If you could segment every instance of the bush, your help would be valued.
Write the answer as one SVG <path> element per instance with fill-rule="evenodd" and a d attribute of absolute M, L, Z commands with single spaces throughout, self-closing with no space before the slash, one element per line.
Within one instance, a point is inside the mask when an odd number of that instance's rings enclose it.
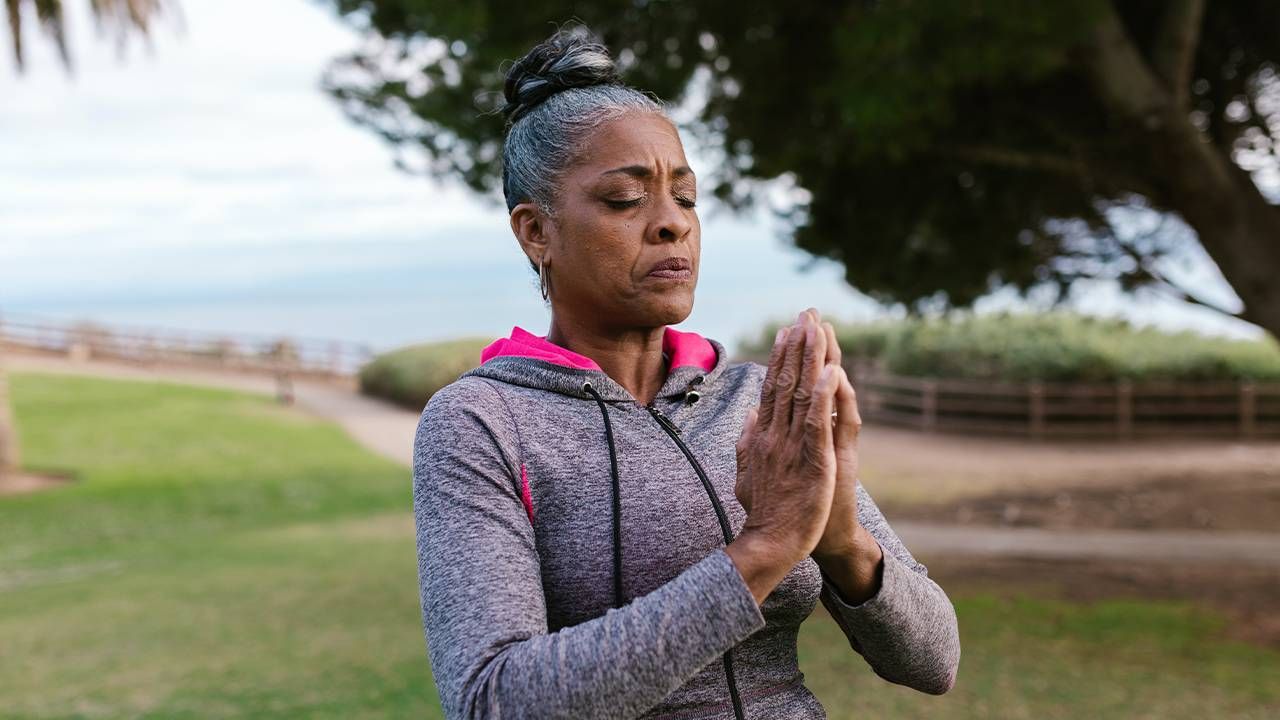
<path fill-rule="evenodd" d="M 454 381 L 463 373 L 479 365 L 479 353 L 493 339 L 461 338 L 446 341 L 409 346 L 377 356 L 360 369 L 359 378 L 361 393 L 385 399 L 411 409 L 421 410 L 436 391 Z"/>
<path fill-rule="evenodd" d="M 1193 331 L 1168 332 L 1153 328 L 1138 328 L 1123 319 L 1097 317 L 1066 311 L 1039 313 L 997 313 L 977 315 L 969 311 L 957 311 L 943 318 L 914 318 L 835 326 L 846 364 L 857 363 L 901 376 L 1019 381 L 1110 382 L 1122 378 L 1138 381 L 1176 380 L 1193 381 L 1252 380 L 1262 382 L 1280 382 L 1280 343 L 1269 337 L 1259 340 L 1238 340 L 1202 335 Z M 771 323 L 757 340 L 744 342 L 742 352 L 751 359 L 767 358 L 778 323 Z"/>

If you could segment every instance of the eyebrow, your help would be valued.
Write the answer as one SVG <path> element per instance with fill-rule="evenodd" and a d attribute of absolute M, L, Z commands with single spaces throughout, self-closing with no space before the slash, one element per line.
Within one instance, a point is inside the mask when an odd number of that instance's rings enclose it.
<path fill-rule="evenodd" d="M 654 173 L 649 167 L 641 165 L 630 165 L 606 171 L 601 176 L 616 173 L 621 173 L 642 179 L 651 177 Z M 681 166 L 676 168 L 672 172 L 673 176 L 680 177 L 694 174 L 689 166 Z"/>

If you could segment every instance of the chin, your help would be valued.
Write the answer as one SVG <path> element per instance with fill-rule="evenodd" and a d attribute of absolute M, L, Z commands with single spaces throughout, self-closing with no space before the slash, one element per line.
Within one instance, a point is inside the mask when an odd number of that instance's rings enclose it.
<path fill-rule="evenodd" d="M 661 297 L 654 298 L 647 314 L 654 319 L 653 325 L 675 325 L 681 323 L 692 313 L 694 302 L 694 295 L 692 289 L 686 292 L 673 292 Z"/>

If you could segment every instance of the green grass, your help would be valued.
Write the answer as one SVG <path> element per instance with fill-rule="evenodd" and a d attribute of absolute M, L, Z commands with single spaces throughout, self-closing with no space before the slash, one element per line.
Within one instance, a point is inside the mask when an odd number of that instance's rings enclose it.
<path fill-rule="evenodd" d="M 19 374 L 11 382 L 28 466 L 76 472 L 77 483 L 35 495 L 0 498 L 0 718 L 368 718 L 440 718 L 421 633 L 407 470 L 358 449 L 340 431 L 260 397 L 179 386 Z M 964 647 L 959 685 L 947 695 L 933 698 L 876 678 L 821 610 L 802 629 L 800 656 L 809 683 L 833 717 L 1077 718 L 1274 718 L 1280 705 L 1280 653 L 1219 640 L 1222 619 L 1193 607 L 1167 603 L 1109 602 L 1088 606 L 1044 599 L 955 596 Z"/>
<path fill-rule="evenodd" d="M 1163 719 L 1196 718 L 1275 718 L 1280 710 L 1280 652 L 1221 639 L 1222 617 L 1189 604 L 1112 600 L 1085 605 L 1023 596 L 961 595 L 954 598 L 961 630 L 962 658 L 956 687 L 944 696 L 927 696 L 867 674 L 865 662 L 827 629 L 826 623 L 806 622 L 801 631 L 800 656 L 808 685 L 827 707 L 831 717 L 1066 719 L 1070 718 Z"/>

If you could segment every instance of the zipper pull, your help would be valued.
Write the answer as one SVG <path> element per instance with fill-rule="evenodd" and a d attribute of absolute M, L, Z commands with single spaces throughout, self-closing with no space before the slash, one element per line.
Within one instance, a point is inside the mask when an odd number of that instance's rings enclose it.
<path fill-rule="evenodd" d="M 678 435 L 682 433 L 680 430 L 667 416 L 654 406 L 645 406 L 658 421 L 672 432 Z"/>

